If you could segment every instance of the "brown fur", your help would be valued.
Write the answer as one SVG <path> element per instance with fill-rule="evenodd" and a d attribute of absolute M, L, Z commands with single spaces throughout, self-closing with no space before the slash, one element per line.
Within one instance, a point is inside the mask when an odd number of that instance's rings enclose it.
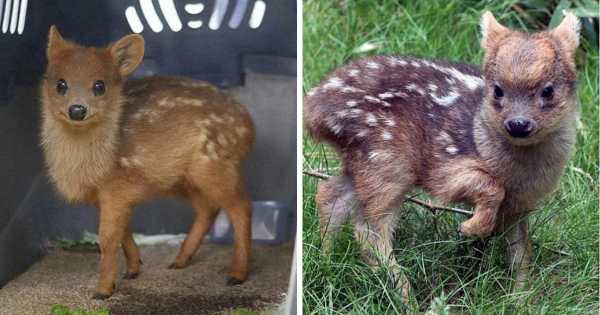
<path fill-rule="evenodd" d="M 305 97 L 305 120 L 308 131 L 314 138 L 330 143 L 338 152 L 344 163 L 344 173 L 319 184 L 316 201 L 321 213 L 321 230 L 324 238 L 336 230 L 347 217 L 351 217 L 368 261 L 377 264 L 372 257 L 380 257 L 396 271 L 401 270 L 392 254 L 392 236 L 397 216 L 397 207 L 402 203 L 404 194 L 418 185 L 443 202 L 465 201 L 474 205 L 475 215 L 460 225 L 461 232 L 468 236 L 486 237 L 494 231 L 506 231 L 511 268 L 516 272 L 517 288 L 522 287 L 527 275 L 531 248 L 527 234 L 526 213 L 534 208 L 537 202 L 554 189 L 574 146 L 578 105 L 575 90 L 574 52 L 577 46 L 577 19 L 569 13 L 560 26 L 553 30 L 532 34 L 511 31 L 500 25 L 488 11 L 482 18 L 482 46 L 486 51 L 482 72 L 473 66 L 406 57 L 376 56 L 355 61 L 335 71 Z M 526 117 L 534 123 L 534 130 L 525 138 L 512 137 L 505 128 L 505 122 L 514 117 Z M 555 89 L 551 98 L 541 96 L 542 90 L 550 85 Z M 495 85 L 502 87 L 505 96 L 496 97 L 494 93 Z M 408 285 L 400 275 L 402 291 L 407 295 Z"/>
<path fill-rule="evenodd" d="M 95 297 L 105 298 L 113 293 L 117 272 L 117 249 L 121 244 L 127 259 L 127 278 L 134 278 L 140 270 L 139 252 L 128 228 L 128 223 L 135 205 L 145 200 L 166 195 L 182 196 L 190 200 L 196 212 L 196 219 L 171 268 L 185 267 L 205 236 L 220 208 L 225 209 L 235 229 L 234 254 L 230 282 L 239 283 L 247 279 L 250 248 L 250 200 L 242 184 L 240 164 L 248 155 L 254 140 L 254 126 L 249 114 L 243 106 L 208 83 L 185 78 L 169 77 L 153 77 L 126 81 L 126 76 L 136 68 L 143 58 L 144 44 L 141 35 L 130 35 L 105 48 L 82 47 L 63 39 L 53 26 L 49 34 L 47 72 L 42 85 L 42 144 L 50 177 L 60 194 L 68 201 L 91 203 L 100 207 L 100 221 L 99 232 L 101 251 L 100 276 Z M 79 121 L 69 119 L 68 108 L 73 104 L 85 105 L 88 111 L 86 119 Z M 103 80 L 107 89 L 103 95 L 95 95 L 91 88 L 97 80 Z M 64 96 L 57 92 L 56 83 L 60 79 L 64 79 L 69 87 Z"/>

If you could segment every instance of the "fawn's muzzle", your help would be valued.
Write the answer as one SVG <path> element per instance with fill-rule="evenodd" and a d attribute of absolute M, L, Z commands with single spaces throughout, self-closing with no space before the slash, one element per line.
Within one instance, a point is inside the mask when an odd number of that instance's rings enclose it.
<path fill-rule="evenodd" d="M 512 118 L 504 122 L 504 126 L 509 135 L 515 138 L 525 138 L 529 136 L 535 128 L 535 123 L 527 118 L 521 117 L 515 117 L 517 118 Z"/>
<path fill-rule="evenodd" d="M 72 120 L 80 121 L 84 119 L 86 115 L 87 111 L 86 107 L 82 105 L 71 105 L 68 110 L 69 118 Z"/>

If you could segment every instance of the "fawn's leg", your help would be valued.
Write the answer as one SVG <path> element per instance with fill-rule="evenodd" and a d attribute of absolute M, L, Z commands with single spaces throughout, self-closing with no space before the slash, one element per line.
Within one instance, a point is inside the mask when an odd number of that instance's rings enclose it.
<path fill-rule="evenodd" d="M 124 237 L 122 243 L 122 247 L 126 258 L 127 270 L 125 274 L 123 275 L 123 279 L 135 279 L 139 275 L 141 260 L 139 250 L 133 238 L 131 231 L 126 227 Z"/>
<path fill-rule="evenodd" d="M 416 179 L 413 166 L 410 161 L 410 157 L 405 155 L 401 152 L 397 152 L 393 159 L 381 158 L 377 155 L 373 157 L 364 159 L 356 159 L 348 162 L 348 166 L 351 171 L 353 188 L 357 206 L 353 213 L 352 219 L 355 226 L 355 237 L 361 245 L 363 255 L 371 266 L 376 269 L 382 266 L 387 266 L 392 273 L 396 281 L 396 287 L 400 290 L 405 301 L 408 302 L 411 289 L 410 284 L 393 254 L 393 241 L 400 204 L 404 199 L 404 194 L 413 187 Z"/>
<path fill-rule="evenodd" d="M 230 276 L 227 282 L 230 285 L 240 284 L 246 280 L 248 275 L 248 267 L 251 245 L 251 202 L 243 186 L 239 161 L 222 160 L 204 164 L 192 165 L 188 176 L 191 183 L 200 190 L 211 204 L 223 209 L 227 215 L 234 229 L 234 251 Z"/>
<path fill-rule="evenodd" d="M 319 183 L 315 199 L 319 212 L 321 238 L 323 242 L 323 250 L 328 252 L 331 248 L 333 239 L 340 228 L 349 217 L 355 205 L 354 194 L 350 179 L 344 175 L 337 175 Z"/>
<path fill-rule="evenodd" d="M 466 236 L 477 236 L 481 238 L 485 238 L 491 234 L 496 226 L 496 221 L 499 208 L 505 196 L 504 189 L 498 181 L 487 173 L 480 169 L 481 162 L 471 159 L 461 159 L 448 164 L 448 165 L 436 171 L 430 180 L 429 186 L 436 197 L 440 197 L 446 201 L 455 201 L 466 200 L 471 202 L 475 207 L 474 215 L 470 218 L 462 223 L 460 227 L 460 232 Z"/>
<path fill-rule="evenodd" d="M 211 227 L 218 213 L 218 208 L 211 205 L 205 197 L 198 191 L 194 191 L 189 193 L 190 200 L 195 211 L 195 220 L 188 234 L 185 239 L 175 260 L 169 267 L 169 269 L 177 269 L 186 267 L 191 260 L 191 258 L 197 250 Z"/>
<path fill-rule="evenodd" d="M 526 212 L 521 215 L 515 215 L 505 218 L 503 224 L 505 238 L 507 242 L 507 256 L 510 266 L 510 270 L 515 280 L 515 284 L 512 290 L 518 292 L 524 290 L 528 281 L 530 272 L 530 266 L 532 254 L 532 245 L 528 233 L 528 218 Z"/>
<path fill-rule="evenodd" d="M 231 272 L 227 284 L 232 285 L 237 285 L 242 283 L 247 279 L 248 273 L 248 267 L 251 244 L 251 202 L 245 192 L 240 192 L 239 196 L 235 196 L 237 200 L 230 204 L 224 205 L 224 209 L 234 229 L 234 253 Z"/>
<path fill-rule="evenodd" d="M 99 234 L 101 254 L 100 269 L 100 274 L 95 294 L 92 298 L 99 299 L 105 299 L 111 296 L 114 290 L 118 269 L 118 264 L 117 255 L 119 246 L 124 239 L 129 219 L 131 215 L 133 208 L 131 204 L 123 202 L 117 198 L 101 201 Z"/>
<path fill-rule="evenodd" d="M 397 283 L 397 288 L 401 290 L 402 297 L 408 301 L 411 288 L 410 283 L 401 269 L 393 254 L 393 238 L 397 220 L 397 214 L 393 212 L 385 212 L 376 217 L 366 217 L 361 214 L 355 215 L 353 219 L 355 227 L 355 236 L 357 240 L 361 245 L 363 255 L 372 268 L 377 269 L 382 266 L 387 266 L 394 276 Z"/>

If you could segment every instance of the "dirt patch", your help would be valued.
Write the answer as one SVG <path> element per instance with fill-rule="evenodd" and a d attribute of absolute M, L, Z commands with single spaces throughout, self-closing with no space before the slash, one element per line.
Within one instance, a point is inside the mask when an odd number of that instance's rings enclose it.
<path fill-rule="evenodd" d="M 141 248 L 143 264 L 140 276 L 134 280 L 118 280 L 116 293 L 110 298 L 104 301 L 91 300 L 96 281 L 99 258 L 99 253 L 54 250 L 41 261 L 33 266 L 30 270 L 0 289 L 0 314 L 48 314 L 53 305 L 60 304 L 73 308 L 81 308 L 86 310 L 109 309 L 112 314 L 211 314 L 238 308 L 260 309 L 283 301 L 287 288 L 292 259 L 293 246 L 291 242 L 281 246 L 254 246 L 251 262 L 251 273 L 248 281 L 241 285 L 232 287 L 225 284 L 232 254 L 232 247 L 209 244 L 203 244 L 189 266 L 181 270 L 166 269 L 176 254 L 179 247 L 166 245 L 153 246 Z M 124 261 L 121 260 L 121 270 L 124 271 Z"/>

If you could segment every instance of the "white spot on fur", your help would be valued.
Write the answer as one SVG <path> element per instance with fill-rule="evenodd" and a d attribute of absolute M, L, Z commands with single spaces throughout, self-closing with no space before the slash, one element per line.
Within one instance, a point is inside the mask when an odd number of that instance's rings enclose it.
<path fill-rule="evenodd" d="M 367 113 L 366 120 L 367 125 L 372 126 L 377 126 L 377 119 L 373 113 Z"/>
<path fill-rule="evenodd" d="M 360 70 L 356 69 L 352 69 L 348 71 L 348 75 L 351 77 L 355 77 L 359 75 L 360 74 Z"/>
<path fill-rule="evenodd" d="M 445 131 L 441 131 L 436 139 L 439 141 L 442 146 L 449 146 L 454 144 L 454 142 L 451 136 Z"/>
<path fill-rule="evenodd" d="M 364 96 L 364 99 L 369 102 L 372 103 L 378 104 L 382 101 L 377 98 L 369 95 L 365 95 L 367 96 Z"/>
<path fill-rule="evenodd" d="M 392 154 L 388 152 L 381 150 L 377 150 L 370 152 L 368 155 L 368 159 L 374 162 L 386 162 L 391 160 L 392 158 Z"/>
<path fill-rule="evenodd" d="M 413 91 L 419 93 L 420 95 L 424 95 L 425 94 L 425 90 L 422 88 L 417 86 L 417 85 L 413 83 L 406 85 L 406 89 L 409 91 Z"/>
<path fill-rule="evenodd" d="M 248 129 L 245 127 L 236 127 L 235 130 L 236 134 L 241 137 L 242 136 L 243 136 L 248 133 Z"/>
<path fill-rule="evenodd" d="M 411 62 L 410 64 L 414 67 L 419 68 L 421 66 L 419 62 L 415 61 L 411 61 Z"/>
<path fill-rule="evenodd" d="M 439 105 L 446 107 L 447 107 L 453 104 L 460 95 L 460 94 L 453 90 L 451 90 L 446 96 L 440 97 L 432 93 L 429 94 L 433 101 Z"/>
<path fill-rule="evenodd" d="M 388 141 L 392 139 L 392 134 L 388 131 L 383 131 L 381 137 L 382 135 L 382 139 Z"/>
<path fill-rule="evenodd" d="M 307 96 L 312 96 L 317 92 L 318 88 L 315 88 L 311 89 L 309 92 L 308 90 Z"/>
<path fill-rule="evenodd" d="M 364 129 L 360 131 L 357 135 L 357 137 L 366 137 L 364 136 L 368 135 L 369 131 L 366 129 Z"/>
<path fill-rule="evenodd" d="M 217 152 L 215 148 L 215 144 L 214 143 L 209 141 L 206 145 L 206 151 L 207 153 L 209 158 L 213 160 L 217 160 L 219 157 Z"/>
<path fill-rule="evenodd" d="M 130 167 L 131 165 L 130 161 L 126 158 L 125 157 L 121 157 L 120 162 L 120 164 L 124 167 Z"/>
<path fill-rule="evenodd" d="M 323 85 L 323 89 L 336 89 L 340 88 L 344 86 L 344 82 L 341 78 L 337 77 L 332 77 L 327 81 L 325 85 Z"/>
<path fill-rule="evenodd" d="M 407 98 L 408 96 L 409 95 L 403 92 L 399 91 L 400 92 L 396 92 L 395 91 L 394 96 L 403 98 Z"/>
<path fill-rule="evenodd" d="M 222 146 L 227 146 L 229 144 L 227 139 L 226 138 L 223 134 L 219 134 L 217 137 L 217 142 Z"/>
<path fill-rule="evenodd" d="M 214 113 L 210 113 L 209 116 L 210 120 L 211 120 L 217 123 L 223 123 L 226 121 L 223 119 L 224 118 L 219 116 Z"/>
<path fill-rule="evenodd" d="M 450 145 L 448 146 L 447 146 L 445 150 L 446 150 L 446 152 L 452 155 L 453 155 L 457 154 L 458 150 L 458 148 L 454 145 Z"/>
<path fill-rule="evenodd" d="M 356 108 L 350 110 L 348 116 L 353 117 L 357 117 L 362 115 L 363 114 L 363 110 Z"/>
<path fill-rule="evenodd" d="M 342 125 L 337 124 L 331 127 L 331 130 L 335 135 L 339 135 L 341 132 L 343 128 Z"/>
<path fill-rule="evenodd" d="M 382 93 L 378 95 L 379 98 L 383 100 L 393 98 L 394 96 L 394 94 L 390 92 L 384 92 L 386 93 Z"/>
<path fill-rule="evenodd" d="M 428 84 L 428 89 L 431 91 L 436 91 L 438 88 L 438 86 L 434 84 Z"/>
<path fill-rule="evenodd" d="M 345 93 L 353 93 L 353 92 L 357 93 L 364 92 L 364 90 L 356 88 L 357 87 L 349 86 L 343 86 L 345 87 L 341 88 L 341 91 Z"/>
<path fill-rule="evenodd" d="M 388 117 L 384 119 L 384 124 L 390 127 L 392 127 L 396 126 L 396 123 L 394 119 Z"/>
<path fill-rule="evenodd" d="M 354 100 L 350 100 L 346 102 L 346 105 L 349 107 L 354 107 L 358 105 L 358 102 Z"/>
<path fill-rule="evenodd" d="M 426 65 L 451 76 L 455 79 L 462 82 L 465 86 L 471 90 L 474 90 L 480 87 L 484 87 L 484 82 L 481 78 L 472 75 L 466 74 L 460 71 L 453 67 L 447 67 L 440 65 L 434 63 L 430 61 L 425 60 L 421 62 Z"/>
<path fill-rule="evenodd" d="M 399 65 L 402 66 L 406 66 L 408 63 L 403 59 L 399 57 L 389 57 L 389 63 L 393 66 Z"/>
<path fill-rule="evenodd" d="M 205 144 L 208 139 L 207 134 L 204 132 L 200 133 L 200 134 L 198 138 L 198 141 L 201 146 Z"/>
<path fill-rule="evenodd" d="M 368 61 L 370 62 L 367 62 L 366 66 L 367 68 L 376 70 L 380 68 L 381 66 L 381 65 L 373 61 Z"/>

